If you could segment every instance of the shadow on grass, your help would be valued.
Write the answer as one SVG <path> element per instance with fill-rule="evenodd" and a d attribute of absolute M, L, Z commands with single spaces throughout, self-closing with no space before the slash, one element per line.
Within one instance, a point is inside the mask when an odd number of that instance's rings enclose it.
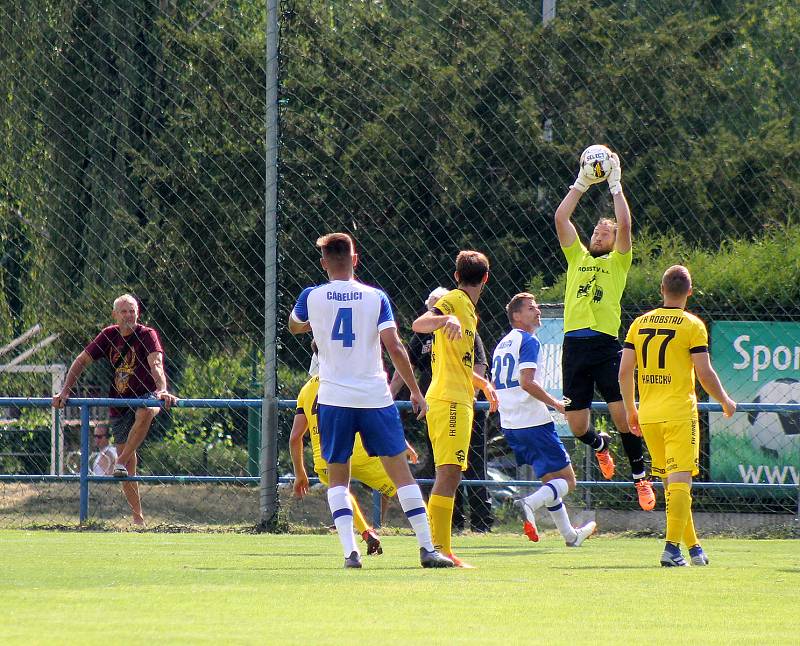
<path fill-rule="evenodd" d="M 309 567 L 307 563 L 295 566 L 285 565 L 270 567 L 207 567 L 203 566 L 189 567 L 185 567 L 184 570 L 203 571 L 240 572 L 265 571 L 267 572 L 294 571 L 300 571 L 309 572 Z M 418 566 L 400 566 L 376 568 L 370 568 L 368 563 L 361 571 L 366 572 L 372 571 L 376 572 L 397 571 L 420 571 L 423 569 Z M 319 571 L 345 571 L 343 567 L 332 562 L 321 566 L 315 564 L 314 570 Z"/>
<path fill-rule="evenodd" d="M 550 566 L 549 569 L 570 571 L 575 570 L 650 570 L 658 568 L 658 564 L 643 564 L 639 565 L 593 565 L 571 566 Z"/>

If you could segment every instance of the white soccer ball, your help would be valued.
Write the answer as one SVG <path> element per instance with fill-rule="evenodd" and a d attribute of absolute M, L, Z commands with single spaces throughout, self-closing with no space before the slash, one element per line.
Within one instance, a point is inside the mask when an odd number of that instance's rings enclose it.
<path fill-rule="evenodd" d="M 772 452 L 780 453 L 800 447 L 800 412 L 752 412 L 747 414 L 751 427 L 751 442 L 754 447 Z M 793 378 L 780 378 L 766 383 L 759 391 L 754 403 L 800 403 L 800 381 Z"/>
<path fill-rule="evenodd" d="M 588 179 L 592 181 L 603 180 L 607 180 L 609 174 L 611 170 L 611 150 L 607 147 L 603 145 L 592 145 L 585 149 L 581 155 L 580 160 L 581 173 Z"/>

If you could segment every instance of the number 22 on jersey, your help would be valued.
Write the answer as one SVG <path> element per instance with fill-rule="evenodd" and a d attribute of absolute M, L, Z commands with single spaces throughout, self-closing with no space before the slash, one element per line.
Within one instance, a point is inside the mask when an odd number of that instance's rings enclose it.
<path fill-rule="evenodd" d="M 514 356 L 510 353 L 501 356 L 496 356 L 493 361 L 493 365 L 492 369 L 494 380 L 494 385 L 496 389 L 500 389 L 511 388 L 519 386 L 519 381 L 512 378 L 514 372 L 515 362 Z M 505 367 L 505 379 L 501 378 Z"/>

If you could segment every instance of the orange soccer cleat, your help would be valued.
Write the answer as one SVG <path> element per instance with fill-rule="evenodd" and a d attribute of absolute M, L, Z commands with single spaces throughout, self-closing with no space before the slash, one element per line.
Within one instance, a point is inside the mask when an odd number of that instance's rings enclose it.
<path fill-rule="evenodd" d="M 653 488 L 651 482 L 645 477 L 634 482 L 637 491 L 639 504 L 642 509 L 646 511 L 651 511 L 654 509 L 656 500 Z"/>
<path fill-rule="evenodd" d="M 538 533 L 537 528 L 534 524 L 526 520 L 523 524 L 523 530 L 524 534 L 528 537 L 530 541 L 535 542 L 539 542 L 539 537 Z"/>
<path fill-rule="evenodd" d="M 605 448 L 605 450 L 595 452 L 600 470 L 604 478 L 608 480 L 613 478 L 615 471 L 615 464 L 609 450 Z"/>

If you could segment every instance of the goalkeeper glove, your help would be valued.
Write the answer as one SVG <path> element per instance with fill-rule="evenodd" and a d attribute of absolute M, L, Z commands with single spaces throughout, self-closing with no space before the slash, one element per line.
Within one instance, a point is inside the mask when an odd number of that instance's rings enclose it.
<path fill-rule="evenodd" d="M 611 171 L 609 172 L 608 179 L 609 190 L 612 195 L 616 195 L 622 192 L 621 177 L 621 164 L 618 156 L 616 153 L 612 153 L 610 163 L 611 161 Z"/>
<path fill-rule="evenodd" d="M 592 175 L 588 175 L 584 173 L 584 161 L 583 156 L 581 156 L 578 174 L 574 182 L 570 187 L 575 189 L 582 193 L 585 193 L 591 185 L 599 183 L 603 181 L 603 178 L 597 178 Z"/>

